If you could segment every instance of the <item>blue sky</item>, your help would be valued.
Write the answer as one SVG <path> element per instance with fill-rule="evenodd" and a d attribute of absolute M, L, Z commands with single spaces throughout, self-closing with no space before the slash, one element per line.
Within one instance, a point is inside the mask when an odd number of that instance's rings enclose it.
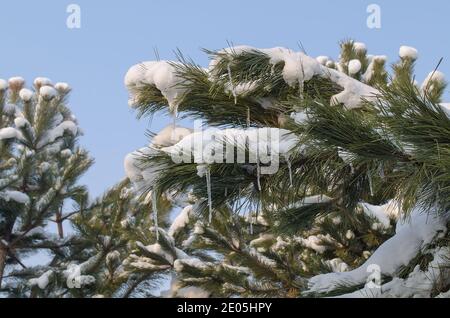
<path fill-rule="evenodd" d="M 146 144 L 145 129 L 157 131 L 172 121 L 161 116 L 154 117 L 153 121 L 145 120 L 138 121 L 127 105 L 127 93 L 123 84 L 123 77 L 129 67 L 141 61 L 154 59 L 154 47 L 158 48 L 161 59 L 173 59 L 173 49 L 178 48 L 201 64 L 207 64 L 207 58 L 199 48 L 219 49 L 227 45 L 227 41 L 259 47 L 283 46 L 296 49 L 300 40 L 309 55 L 338 56 L 338 40 L 352 38 L 366 43 L 370 54 L 386 54 L 391 62 L 395 62 L 399 45 L 410 45 L 418 48 L 420 57 L 417 67 L 417 78 L 420 82 L 435 66 L 440 58 L 445 57 L 440 70 L 450 75 L 450 43 L 447 36 L 450 1 L 436 1 L 335 1 L 313 0 L 305 1 L 248 1 L 238 0 L 218 1 L 130 0 L 126 1 L 86 0 L 59 1 L 49 0 L 31 1 L 17 0 L 2 2 L 0 14 L 1 45 L 0 62 L 0 79 L 19 75 L 31 82 L 36 76 L 48 76 L 54 81 L 67 81 L 73 88 L 70 104 L 86 135 L 80 141 L 96 159 L 96 163 L 82 180 L 96 196 L 122 178 L 124 174 L 122 162 L 126 154 Z M 81 6 L 81 29 L 68 29 L 66 8 L 71 2 Z M 381 7 L 381 29 L 369 29 L 366 24 L 367 15 L 366 8 L 373 2 Z"/>

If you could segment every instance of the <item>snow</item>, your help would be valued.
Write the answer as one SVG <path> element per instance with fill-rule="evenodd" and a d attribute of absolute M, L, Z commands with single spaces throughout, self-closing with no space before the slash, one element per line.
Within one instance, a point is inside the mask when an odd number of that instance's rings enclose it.
<path fill-rule="evenodd" d="M 230 93 L 232 93 L 236 104 L 237 102 L 237 97 L 239 96 L 243 96 L 247 95 L 253 91 L 257 86 L 258 82 L 251 82 L 241 83 L 237 85 L 233 85 L 231 81 L 231 70 L 229 73 L 229 82 L 225 84 L 225 92 Z"/>
<path fill-rule="evenodd" d="M 377 55 L 375 56 L 370 56 L 369 61 L 370 61 L 368 66 L 366 70 L 362 76 L 362 80 L 367 83 L 368 82 L 370 81 L 374 73 L 374 68 L 376 63 L 383 65 L 386 61 L 387 60 L 387 56 L 383 55 Z"/>
<path fill-rule="evenodd" d="M 349 74 L 352 75 L 356 74 L 360 71 L 362 66 L 360 61 L 357 59 L 353 59 L 349 61 L 348 66 Z"/>
<path fill-rule="evenodd" d="M 329 68 L 334 68 L 335 66 L 335 62 L 331 60 L 330 60 L 326 62 L 325 66 Z"/>
<path fill-rule="evenodd" d="M 66 93 L 70 92 L 71 88 L 69 84 L 64 82 L 59 82 L 54 85 L 54 86 L 57 91 L 62 94 L 68 94 Z"/>
<path fill-rule="evenodd" d="M 163 166 L 152 165 L 150 166 L 144 166 L 141 161 L 143 156 L 145 157 L 158 154 L 158 152 L 155 148 L 145 147 L 127 155 L 124 160 L 124 167 L 126 175 L 140 191 L 141 186 L 149 185 L 153 185 L 161 169 L 163 169 Z"/>
<path fill-rule="evenodd" d="M 416 60 L 418 57 L 418 53 L 417 49 L 414 48 L 409 46 L 401 46 L 399 50 L 399 56 L 403 59 L 407 59 Z"/>
<path fill-rule="evenodd" d="M 258 49 L 248 46 L 235 46 L 221 51 L 218 53 L 229 53 L 238 54 L 257 50 L 268 55 L 270 59 L 270 63 L 274 65 L 281 62 L 284 63 L 282 74 L 286 83 L 291 86 L 299 85 L 300 89 L 303 87 L 303 83 L 309 80 L 315 75 L 327 78 L 334 82 L 343 88 L 344 91 L 332 97 L 331 101 L 334 103 L 342 103 L 349 109 L 355 108 L 359 107 L 362 99 L 370 99 L 379 91 L 342 73 L 321 64 L 324 60 L 322 57 L 319 61 L 301 52 L 295 52 L 285 48 L 279 47 L 267 49 Z M 172 64 L 166 61 L 152 61 L 141 63 L 130 68 L 125 77 L 125 84 L 131 95 L 130 104 L 134 105 L 134 94 L 144 85 L 153 85 L 159 89 L 168 102 L 170 111 L 176 115 L 180 99 L 186 90 L 178 85 L 183 81 L 176 75 L 176 70 Z M 219 60 L 212 60 L 207 71 L 213 76 L 215 74 L 214 69 Z M 248 85 L 244 85 L 243 92 L 249 89 Z M 235 94 L 237 94 L 236 87 L 231 86 Z"/>
<path fill-rule="evenodd" d="M 175 297 L 180 298 L 206 298 L 210 297 L 211 293 L 201 288 L 193 286 L 185 287 L 180 287 L 182 286 L 178 278 L 174 276 L 172 279 L 170 286 L 170 289 L 161 293 L 161 297 L 166 298 L 171 298 Z"/>
<path fill-rule="evenodd" d="M 392 200 L 387 203 L 383 205 L 379 206 L 372 205 L 367 203 L 361 203 L 363 210 L 367 216 L 374 218 L 379 222 L 386 228 L 389 228 L 391 223 L 390 224 L 390 219 L 397 220 L 400 214 L 398 202 Z"/>
<path fill-rule="evenodd" d="M 26 193 L 25 195 L 25 193 L 13 190 L 7 190 L 0 192 L 0 198 L 6 201 L 7 202 L 14 201 L 21 204 L 28 204 L 30 201 L 30 199 Z"/>
<path fill-rule="evenodd" d="M 69 149 L 66 149 L 62 150 L 60 154 L 61 154 L 61 157 L 66 158 L 70 157 L 72 155 L 72 151 Z"/>
<path fill-rule="evenodd" d="M 18 138 L 19 134 L 19 133 L 15 128 L 11 127 L 8 127 L 0 129 L 0 140 L 4 140 L 9 139 Z"/>
<path fill-rule="evenodd" d="M 359 42 L 354 42 L 353 44 L 354 50 L 358 53 L 363 53 L 367 51 L 367 49 L 365 43 Z"/>
<path fill-rule="evenodd" d="M 325 263 L 332 271 L 333 272 L 345 272 L 349 270 L 350 269 L 348 265 L 339 258 L 335 258 L 335 259 L 325 261 Z"/>
<path fill-rule="evenodd" d="M 311 195 L 313 196 L 309 196 L 305 197 L 299 201 L 292 205 L 292 207 L 300 207 L 308 205 L 322 203 L 326 203 L 331 201 L 331 198 L 325 195 Z"/>
<path fill-rule="evenodd" d="M 433 85 L 433 83 L 444 84 L 445 82 L 445 75 L 441 72 L 436 70 L 429 73 L 423 82 L 421 86 L 422 91 L 424 91 L 432 89 Z"/>
<path fill-rule="evenodd" d="M 192 258 L 187 258 L 179 259 L 175 260 L 174 265 L 174 267 L 175 271 L 179 272 L 183 271 L 183 270 L 185 266 L 192 267 L 202 270 L 203 270 L 207 269 L 211 267 L 211 264 L 203 262 L 200 259 L 191 257 Z"/>
<path fill-rule="evenodd" d="M 361 101 L 364 99 L 369 100 L 374 100 L 375 95 L 379 93 L 379 91 L 375 89 L 349 77 L 342 73 L 335 70 L 330 70 L 330 79 L 334 82 L 343 87 L 345 87 L 343 91 L 331 97 L 331 103 L 334 105 L 342 103 L 347 109 L 352 109 L 360 107 Z"/>
<path fill-rule="evenodd" d="M 144 167 L 142 161 L 143 156 L 145 157 L 158 154 L 158 150 L 156 148 L 173 146 L 184 138 L 192 133 L 192 130 L 187 128 L 170 125 L 159 132 L 153 139 L 149 147 L 145 147 L 127 155 L 124 160 L 124 168 L 127 176 L 139 189 L 143 182 L 148 185 L 152 185 L 162 167 L 153 165 L 153 166 Z"/>
<path fill-rule="evenodd" d="M 189 218 L 191 214 L 192 216 L 193 211 L 193 207 L 194 206 L 190 205 L 184 208 L 175 219 L 171 225 L 168 231 L 168 234 L 173 237 L 174 236 L 183 229 L 189 224 Z"/>
<path fill-rule="evenodd" d="M 49 86 L 43 86 L 39 89 L 39 93 L 44 99 L 49 100 L 50 100 L 53 98 L 57 95 L 57 92 L 53 87 Z"/>
<path fill-rule="evenodd" d="M 5 91 L 7 89 L 8 85 L 8 84 L 4 79 L 0 79 L 0 91 Z"/>
<path fill-rule="evenodd" d="M 197 174 L 200 178 L 204 178 L 206 176 L 208 168 L 208 165 L 204 164 L 200 164 L 198 165 L 197 166 Z"/>
<path fill-rule="evenodd" d="M 275 261 L 267 257 L 259 252 L 254 248 L 250 248 L 246 250 L 250 256 L 254 257 L 259 260 L 258 261 L 266 266 L 271 267 L 276 267 L 277 265 Z"/>
<path fill-rule="evenodd" d="M 446 232 L 446 220 L 433 214 L 431 210 L 429 213 L 418 206 L 412 211 L 409 219 L 403 219 L 398 221 L 395 235 L 383 243 L 371 256 L 363 265 L 351 271 L 343 273 L 331 273 L 314 276 L 310 279 L 308 284 L 311 292 L 325 292 L 333 290 L 343 283 L 357 285 L 365 282 L 370 273 L 370 266 L 377 265 L 380 269 L 382 274 L 393 276 L 401 266 L 405 266 L 424 248 L 438 235 Z"/>
<path fill-rule="evenodd" d="M 309 118 L 306 112 L 302 111 L 300 112 L 294 112 L 290 114 L 290 117 L 298 124 L 305 124 L 306 122 Z"/>
<path fill-rule="evenodd" d="M 21 128 L 25 128 L 28 124 L 29 126 L 29 122 L 23 117 L 16 117 L 14 121 L 15 126 L 20 129 Z"/>
<path fill-rule="evenodd" d="M 222 162 L 226 161 L 228 156 L 219 150 L 212 154 L 212 149 L 218 150 L 223 149 L 224 144 L 228 148 L 233 145 L 239 149 L 244 149 L 248 147 L 252 163 L 256 163 L 258 158 L 263 164 L 270 159 L 265 157 L 272 159 L 281 154 L 287 154 L 300 140 L 288 130 L 274 128 L 224 129 L 223 130 L 210 128 L 205 130 L 195 132 L 185 137 L 178 143 L 170 147 L 161 148 L 161 150 L 179 159 L 180 153 L 185 158 L 191 159 L 191 155 L 193 155 L 195 164 L 210 164 L 218 161 Z M 267 152 L 268 147 L 271 151 L 270 156 Z"/>
<path fill-rule="evenodd" d="M 153 254 L 154 254 L 158 255 L 167 261 L 168 263 L 173 264 L 174 262 L 174 258 L 172 254 L 164 250 L 160 244 L 156 243 L 151 245 L 145 246 L 140 242 L 136 242 L 136 244 L 139 248 L 144 249 Z"/>
<path fill-rule="evenodd" d="M 182 139 L 193 132 L 192 129 L 171 125 L 168 125 L 155 136 L 152 140 L 152 144 L 157 147 L 168 147 L 173 145 L 177 143 Z"/>
<path fill-rule="evenodd" d="M 255 239 L 250 242 L 250 246 L 256 246 L 264 244 L 264 243 L 272 241 L 274 238 L 274 236 L 270 234 L 260 234 L 260 236 L 256 239 Z"/>
<path fill-rule="evenodd" d="M 320 56 L 316 57 L 316 60 L 322 65 L 326 65 L 329 60 L 330 60 L 328 56 Z"/>
<path fill-rule="evenodd" d="M 25 83 L 25 81 L 22 77 L 16 76 L 17 77 L 12 77 L 8 80 L 9 88 L 14 91 L 20 91 Z"/>
<path fill-rule="evenodd" d="M 52 85 L 52 81 L 48 78 L 44 77 L 39 77 L 35 78 L 35 79 L 33 83 L 38 89 L 42 87 L 43 86 L 50 86 Z"/>
<path fill-rule="evenodd" d="M 268 49 L 258 49 L 247 46 L 235 46 L 235 47 L 224 49 L 220 53 L 228 53 L 239 54 L 243 52 L 248 52 L 257 50 L 266 54 L 270 57 L 270 63 L 275 64 L 280 62 L 284 62 L 283 77 L 286 83 L 291 86 L 298 84 L 302 87 L 304 82 L 309 80 L 314 76 L 320 76 L 329 79 L 343 88 L 344 90 L 331 98 L 332 104 L 341 103 L 349 109 L 351 109 L 359 107 L 362 99 L 373 99 L 378 92 L 377 90 L 340 72 L 322 65 L 315 59 L 308 56 L 301 52 L 294 52 L 288 49 L 279 47 Z M 211 61 L 209 69 L 213 72 L 218 60 Z"/>
<path fill-rule="evenodd" d="M 26 88 L 22 88 L 19 93 L 19 97 L 25 102 L 27 102 L 31 100 L 34 94 L 32 91 Z"/>
<path fill-rule="evenodd" d="M 43 139 L 39 141 L 38 146 L 39 148 L 44 146 L 55 141 L 58 138 L 62 137 L 66 131 L 72 135 L 72 136 L 76 136 L 78 132 L 78 128 L 76 124 L 72 121 L 66 120 L 68 121 L 64 121 L 60 124 L 51 130 L 47 132 Z"/>
<path fill-rule="evenodd" d="M 162 95 L 167 99 L 170 111 L 176 115 L 180 99 L 185 92 L 185 90 L 178 85 L 183 81 L 176 74 L 176 70 L 173 65 L 167 61 L 148 61 L 150 62 L 145 62 L 135 65 L 129 69 L 125 77 L 125 84 L 132 94 L 133 90 L 136 88 L 142 87 L 142 85 L 154 85 L 157 89 L 161 91 Z M 134 99 L 132 95 L 131 101 L 132 105 Z"/>
<path fill-rule="evenodd" d="M 48 285 L 49 284 L 51 279 L 54 274 L 55 273 L 51 270 L 49 270 L 43 274 L 38 278 L 30 279 L 29 282 L 29 286 L 32 287 L 38 286 L 41 289 L 45 289 Z"/>
<path fill-rule="evenodd" d="M 205 232 L 205 228 L 203 224 L 199 221 L 195 224 L 193 233 L 196 235 L 203 235 Z"/>
<path fill-rule="evenodd" d="M 316 235 L 312 235 L 306 238 L 299 237 L 295 238 L 295 240 L 305 247 L 311 249 L 320 254 L 323 254 L 328 248 L 327 244 L 323 245 L 323 243 L 334 243 L 334 241 L 330 235 L 328 234 L 326 235 L 320 234 Z"/>
<path fill-rule="evenodd" d="M 355 235 L 353 231 L 349 230 L 346 232 L 346 233 L 345 237 L 349 240 L 354 239 L 355 237 Z"/>
<path fill-rule="evenodd" d="M 448 269 L 449 261 L 448 257 L 450 250 L 448 247 L 440 247 L 428 251 L 434 258 L 423 272 L 420 268 L 418 264 L 409 275 L 404 279 L 396 277 L 386 284 L 381 285 L 381 288 L 371 288 L 367 284 L 364 288 L 351 293 L 338 296 L 341 298 L 364 298 L 368 297 L 391 298 L 428 298 L 436 291 L 436 287 L 447 286 L 450 282 L 447 269 Z"/>

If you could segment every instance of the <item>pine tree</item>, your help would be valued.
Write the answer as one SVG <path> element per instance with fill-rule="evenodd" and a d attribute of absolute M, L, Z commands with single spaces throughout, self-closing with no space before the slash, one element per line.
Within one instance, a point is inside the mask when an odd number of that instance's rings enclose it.
<path fill-rule="evenodd" d="M 77 139 L 82 134 L 76 120 L 67 106 L 67 99 L 71 88 L 65 82 L 53 85 L 48 78 L 37 78 L 34 82 L 33 90 L 24 88 L 25 82 L 21 77 L 13 77 L 8 82 L 0 79 L 0 287 L 0 291 L 10 296 L 36 296 L 36 291 L 45 287 L 53 275 L 51 266 L 64 256 L 65 251 L 73 242 L 73 235 L 65 235 L 63 223 L 69 219 L 72 213 L 66 213 L 70 202 L 78 203 L 87 200 L 86 188 L 78 184 L 78 179 L 91 166 L 92 161 L 87 152 L 77 145 Z M 52 259 L 49 266 L 25 265 L 25 261 L 28 257 L 40 253 L 47 253 Z M 57 235 L 49 232 L 47 226 L 53 223 L 57 225 Z M 34 279 L 37 275 L 42 279 Z"/>
<path fill-rule="evenodd" d="M 151 145 L 127 157 L 125 166 L 136 195 L 151 196 L 155 202 L 168 194 L 184 208 L 168 228 L 158 223 L 157 211 L 153 224 L 158 234 L 152 245 L 139 244 L 139 256 L 154 265 L 171 266 L 176 273 L 169 296 L 272 296 L 276 297 L 329 296 L 339 295 L 400 297 L 448 295 L 450 280 L 448 273 L 448 193 L 450 178 L 448 174 L 450 125 L 448 104 L 440 103 L 446 84 L 441 72 L 433 70 L 420 87 L 415 81 L 413 71 L 417 56 L 416 49 L 402 46 L 391 74 L 385 69 L 386 57 L 369 55 L 364 44 L 352 41 L 341 42 L 341 53 L 337 62 L 323 55 L 316 59 L 284 48 L 260 49 L 243 46 L 207 52 L 212 60 L 206 70 L 180 53 L 176 62 L 160 61 L 142 63 L 131 68 L 124 79 L 131 96 L 129 103 L 141 117 L 167 111 L 176 118 L 202 119 L 209 129 L 205 132 L 192 131 L 172 125 L 153 137 Z M 232 150 L 230 162 L 216 160 L 223 149 Z M 262 173 L 273 165 L 279 167 L 273 174 Z M 246 161 L 238 161 L 237 152 L 245 154 Z"/>

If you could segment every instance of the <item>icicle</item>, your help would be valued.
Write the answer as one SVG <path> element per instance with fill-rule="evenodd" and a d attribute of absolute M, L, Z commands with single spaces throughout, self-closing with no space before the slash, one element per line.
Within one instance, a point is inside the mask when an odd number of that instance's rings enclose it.
<path fill-rule="evenodd" d="M 293 185 L 293 181 L 292 166 L 291 162 L 288 156 L 286 156 L 286 160 L 289 173 L 290 186 L 292 187 Z"/>
<path fill-rule="evenodd" d="M 236 90 L 233 84 L 232 79 L 232 75 L 231 73 L 230 62 L 227 66 L 229 81 L 229 85 L 230 83 L 232 93 L 234 98 L 234 103 L 237 104 L 237 97 Z"/>
<path fill-rule="evenodd" d="M 224 196 L 227 197 L 228 195 L 228 190 L 226 186 L 224 193 L 225 191 Z"/>
<path fill-rule="evenodd" d="M 155 230 L 156 238 L 157 241 L 159 241 L 159 237 L 158 222 L 158 214 L 157 201 L 156 192 L 153 188 L 152 193 L 152 202 L 153 218 Z"/>
<path fill-rule="evenodd" d="M 257 187 L 259 192 L 261 192 L 261 169 L 259 157 L 259 146 L 257 143 L 256 148 L 256 163 L 257 181 Z"/>
<path fill-rule="evenodd" d="M 257 164 L 257 183 L 258 191 L 261 191 L 261 169 L 259 159 L 258 157 Z"/>
<path fill-rule="evenodd" d="M 300 56 L 301 71 L 302 73 L 298 80 L 299 84 L 299 95 L 301 100 L 303 100 L 304 94 L 303 96 L 304 90 L 304 77 L 305 77 L 303 65 L 303 61 L 301 57 Z"/>
<path fill-rule="evenodd" d="M 207 191 L 208 199 L 209 217 L 209 223 L 213 222 L 212 221 L 212 204 L 211 185 L 211 176 L 210 169 L 208 166 L 206 173 Z"/>
<path fill-rule="evenodd" d="M 370 174 L 368 176 L 369 187 L 370 191 L 370 195 L 372 196 L 374 195 L 372 182 L 372 178 Z"/>
<path fill-rule="evenodd" d="M 251 123 L 251 116 L 250 109 L 251 108 L 247 107 L 247 120 L 246 118 L 247 122 L 246 123 L 248 128 L 250 127 Z"/>
<path fill-rule="evenodd" d="M 299 79 L 299 93 L 300 99 L 304 100 L 303 99 L 304 83 L 305 82 L 301 79 Z"/>
<path fill-rule="evenodd" d="M 382 163 L 379 167 L 379 172 L 380 178 L 384 180 L 385 179 L 384 168 L 383 164 Z"/>
<path fill-rule="evenodd" d="M 173 114 L 173 119 L 172 117 L 173 121 L 173 127 L 175 130 L 177 121 L 178 116 L 178 112 L 176 111 L 177 112 Z"/>

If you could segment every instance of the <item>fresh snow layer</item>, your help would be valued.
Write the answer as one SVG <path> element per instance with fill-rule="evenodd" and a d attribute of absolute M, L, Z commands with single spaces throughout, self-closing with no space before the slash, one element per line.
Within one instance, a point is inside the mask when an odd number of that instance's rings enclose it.
<path fill-rule="evenodd" d="M 192 215 L 193 211 L 193 206 L 189 205 L 182 210 L 172 223 L 168 231 L 168 234 L 173 237 L 175 235 L 183 229 L 189 224 L 189 217 Z"/>
<path fill-rule="evenodd" d="M 192 130 L 187 128 L 175 126 L 173 125 L 169 125 L 159 132 L 152 140 L 152 144 L 157 147 L 168 147 L 173 145 L 177 143 L 185 137 L 193 132 Z"/>
<path fill-rule="evenodd" d="M 206 130 L 195 132 L 185 137 L 175 145 L 160 149 L 170 154 L 177 155 L 181 154 L 194 156 L 194 162 L 199 164 L 210 163 L 214 163 L 221 158 L 225 160 L 222 153 L 211 151 L 222 149 L 224 145 L 229 145 L 237 147 L 239 149 L 246 149 L 247 146 L 250 155 L 254 157 L 255 161 L 262 158 L 263 152 L 270 148 L 271 150 L 271 157 L 282 154 L 286 154 L 294 148 L 300 140 L 288 130 L 275 128 L 223 129 L 224 130 L 210 128 Z M 221 155 L 220 158 L 215 155 Z"/>
<path fill-rule="evenodd" d="M 349 60 L 348 67 L 349 74 L 353 75 L 358 73 L 361 69 L 362 66 L 360 61 L 358 59 L 354 59 L 350 61 Z"/>
<path fill-rule="evenodd" d="M 15 77 L 11 77 L 8 81 L 9 87 L 12 89 L 17 91 L 21 89 L 25 83 L 25 80 L 21 77 L 17 76 Z"/>
<path fill-rule="evenodd" d="M 377 63 L 380 65 L 384 65 L 385 61 L 386 63 L 387 57 L 384 55 L 378 55 L 374 56 L 368 56 L 369 64 L 366 70 L 362 76 L 362 80 L 366 83 L 367 83 L 371 80 L 374 73 L 374 68 Z"/>
<path fill-rule="evenodd" d="M 370 269 L 374 264 L 380 269 L 381 273 L 390 276 L 394 276 L 401 266 L 405 266 L 440 233 L 446 232 L 446 220 L 433 214 L 432 212 L 428 213 L 421 208 L 417 207 L 412 211 L 408 219 L 398 220 L 395 235 L 383 243 L 363 265 L 351 271 L 343 273 L 331 273 L 318 275 L 311 278 L 308 284 L 311 292 L 328 292 L 339 287 L 341 285 L 357 285 L 365 282 L 371 273 Z"/>
<path fill-rule="evenodd" d="M 7 202 L 13 201 L 18 203 L 21 204 L 28 204 L 30 201 L 30 199 L 27 194 L 17 191 L 7 190 L 5 191 L 1 191 L 0 194 L 0 198 L 6 201 Z"/>
<path fill-rule="evenodd" d="M 67 94 L 71 89 L 70 85 L 67 83 L 63 82 L 59 82 L 54 85 L 54 86 L 56 90 L 62 94 Z"/>
<path fill-rule="evenodd" d="M 283 76 L 286 83 L 291 86 L 298 84 L 302 87 L 304 82 L 310 80 L 314 76 L 321 76 L 329 79 L 343 88 L 342 92 L 332 97 L 331 102 L 335 104 L 343 103 L 348 109 L 359 107 L 362 99 L 370 99 L 379 92 L 371 87 L 350 77 L 343 73 L 329 68 L 320 64 L 317 60 L 308 56 L 301 52 L 294 52 L 285 48 L 279 47 L 268 49 L 258 49 L 248 46 L 238 46 L 225 49 L 221 53 L 228 53 L 239 54 L 243 52 L 249 52 L 257 50 L 266 54 L 270 57 L 270 61 L 273 65 L 284 61 Z M 213 71 L 217 61 L 211 61 L 209 69 Z"/>
<path fill-rule="evenodd" d="M 390 220 L 397 220 L 400 214 L 398 204 L 392 200 L 387 203 L 383 205 L 379 206 L 372 205 L 367 203 L 361 203 L 361 204 L 366 215 L 372 218 L 374 218 L 379 222 L 386 228 L 390 227 Z"/>
<path fill-rule="evenodd" d="M 288 49 L 280 47 L 268 49 L 258 49 L 247 46 L 237 46 L 225 49 L 220 53 L 229 53 L 238 54 L 257 50 L 266 54 L 270 57 L 270 63 L 274 65 L 283 62 L 284 66 L 282 73 L 285 81 L 288 85 L 292 86 L 299 85 L 301 89 L 305 81 L 309 81 L 314 76 L 320 76 L 329 79 L 343 88 L 342 92 L 332 97 L 331 102 L 335 104 L 343 103 L 348 109 L 359 107 L 362 99 L 370 99 L 379 92 L 377 90 L 340 72 L 322 65 L 324 58 L 319 61 L 301 52 L 294 52 Z M 130 104 L 134 104 L 134 93 L 144 85 L 154 85 L 168 101 L 169 109 L 172 113 L 177 114 L 178 105 L 182 96 L 185 92 L 185 88 L 180 86 L 183 80 L 177 76 L 175 67 L 170 62 L 164 61 L 153 61 L 139 64 L 130 68 L 125 77 L 125 84 L 131 95 Z M 217 64 L 219 60 L 212 60 L 208 69 L 209 73 L 214 75 L 214 68 Z M 232 87 L 233 95 L 237 95 L 236 87 Z M 249 89 L 246 85 L 243 89 L 245 91 Z"/>
<path fill-rule="evenodd" d="M 331 268 L 332 272 L 345 272 L 349 270 L 349 266 L 339 258 L 335 258 L 335 259 L 325 261 L 325 264 Z"/>
<path fill-rule="evenodd" d="M 329 60 L 330 60 L 328 56 L 320 56 L 316 57 L 316 60 L 322 65 L 326 65 Z"/>
<path fill-rule="evenodd" d="M 54 98 L 57 94 L 57 92 L 53 87 L 49 86 L 42 86 L 39 91 L 39 94 L 45 99 L 49 99 L 47 100 Z"/>
<path fill-rule="evenodd" d="M 34 82 L 33 82 L 35 86 L 39 88 L 43 86 L 50 86 L 52 85 L 52 81 L 48 78 L 44 77 L 39 77 L 35 78 Z"/>
<path fill-rule="evenodd" d="M 19 95 L 22 100 L 26 102 L 27 102 L 31 100 L 33 96 L 33 92 L 30 90 L 26 88 L 24 88 L 20 90 Z"/>
<path fill-rule="evenodd" d="M 28 282 L 30 287 L 38 286 L 40 289 L 44 289 L 47 287 L 50 282 L 51 278 L 54 274 L 55 273 L 51 270 L 49 270 L 43 274 L 38 278 L 30 279 Z"/>
<path fill-rule="evenodd" d="M 366 46 L 364 43 L 360 42 L 354 42 L 353 45 L 354 48 L 357 53 L 363 53 L 367 51 Z"/>
<path fill-rule="evenodd" d="M 67 132 L 71 134 L 72 136 L 76 136 L 78 132 L 78 128 L 77 126 L 73 121 L 67 120 L 68 121 L 64 121 L 54 128 L 48 132 L 47 133 L 42 140 L 39 141 L 38 146 L 38 147 L 42 147 L 53 142 L 57 139 L 61 137 Z"/>
<path fill-rule="evenodd" d="M 0 91 L 3 91 L 7 89 L 8 88 L 8 84 L 4 79 L 0 79 Z"/>
<path fill-rule="evenodd" d="M 153 184 L 158 172 L 163 168 L 160 166 L 144 166 L 142 162 L 143 157 L 146 157 L 158 154 L 158 149 L 161 147 L 169 147 L 174 145 L 180 141 L 185 137 L 191 134 L 192 130 L 185 128 L 172 125 L 169 125 L 156 135 L 153 138 L 152 142 L 149 147 L 145 147 L 127 155 L 124 160 L 124 168 L 127 176 L 139 189 L 146 184 L 151 185 Z"/>
<path fill-rule="evenodd" d="M 177 76 L 175 67 L 169 61 L 150 61 L 138 64 L 130 68 L 125 77 L 125 86 L 132 92 L 134 88 L 138 88 L 144 85 L 154 85 L 157 89 L 161 91 L 162 95 L 167 99 L 171 113 L 177 114 L 177 111 L 179 100 L 186 91 L 178 86 L 183 80 Z"/>
<path fill-rule="evenodd" d="M 380 286 L 380 288 L 371 288 L 367 285 L 361 289 L 351 293 L 338 296 L 340 298 L 420 298 L 429 298 L 435 290 L 437 286 L 447 286 L 450 282 L 447 269 L 449 264 L 448 256 L 450 253 L 450 249 L 447 247 L 440 247 L 433 250 L 427 251 L 433 256 L 433 260 L 428 265 L 427 269 L 423 271 L 420 269 L 420 265 L 417 265 L 411 273 L 404 279 L 396 277 L 389 282 Z"/>
<path fill-rule="evenodd" d="M 275 163 L 271 160 L 277 160 L 281 155 L 286 156 L 298 143 L 300 139 L 287 130 L 275 128 L 225 129 L 221 130 L 212 128 L 202 131 L 198 131 L 187 135 L 174 144 L 178 139 L 191 131 L 184 128 L 176 128 L 175 132 L 170 126 L 154 137 L 152 144 L 127 155 L 124 161 L 124 168 L 127 176 L 139 190 L 154 184 L 160 172 L 164 169 L 164 165 L 147 165 L 142 162 L 144 158 L 158 155 L 161 151 L 166 153 L 172 157 L 174 161 L 181 161 L 185 159 L 190 163 L 193 156 L 194 162 L 199 165 L 199 176 L 204 177 L 206 170 L 205 164 L 219 162 L 226 162 L 229 149 L 244 149 L 248 147 L 249 157 L 255 162 L 241 162 L 245 163 L 256 163 L 259 159 L 260 163 Z M 261 171 L 267 174 L 274 173 L 270 169 L 277 168 L 274 164 L 269 167 L 262 167 Z M 225 145 L 227 150 L 223 153 L 214 150 L 223 150 Z M 163 145 L 169 145 L 166 147 L 158 148 Z M 177 137 L 173 137 L 173 131 Z M 269 155 L 267 148 L 271 150 Z"/>
<path fill-rule="evenodd" d="M 433 83 L 445 84 L 445 75 L 441 72 L 436 70 L 429 73 L 423 82 L 421 86 L 421 89 L 424 91 L 432 89 Z"/>
<path fill-rule="evenodd" d="M 401 46 L 399 50 L 399 56 L 402 58 L 407 58 L 412 60 L 416 60 L 418 57 L 418 53 L 417 49 L 414 48 L 409 46 Z"/>
<path fill-rule="evenodd" d="M 19 131 L 12 127 L 8 127 L 0 129 L 0 140 L 3 140 L 17 138 L 19 137 Z"/>
<path fill-rule="evenodd" d="M 14 123 L 16 127 L 17 128 L 23 128 L 30 124 L 29 123 L 24 117 L 17 117 L 14 119 Z"/>
<path fill-rule="evenodd" d="M 309 118 L 307 113 L 303 111 L 299 112 L 294 112 L 290 114 L 290 117 L 298 124 L 305 124 Z"/>

